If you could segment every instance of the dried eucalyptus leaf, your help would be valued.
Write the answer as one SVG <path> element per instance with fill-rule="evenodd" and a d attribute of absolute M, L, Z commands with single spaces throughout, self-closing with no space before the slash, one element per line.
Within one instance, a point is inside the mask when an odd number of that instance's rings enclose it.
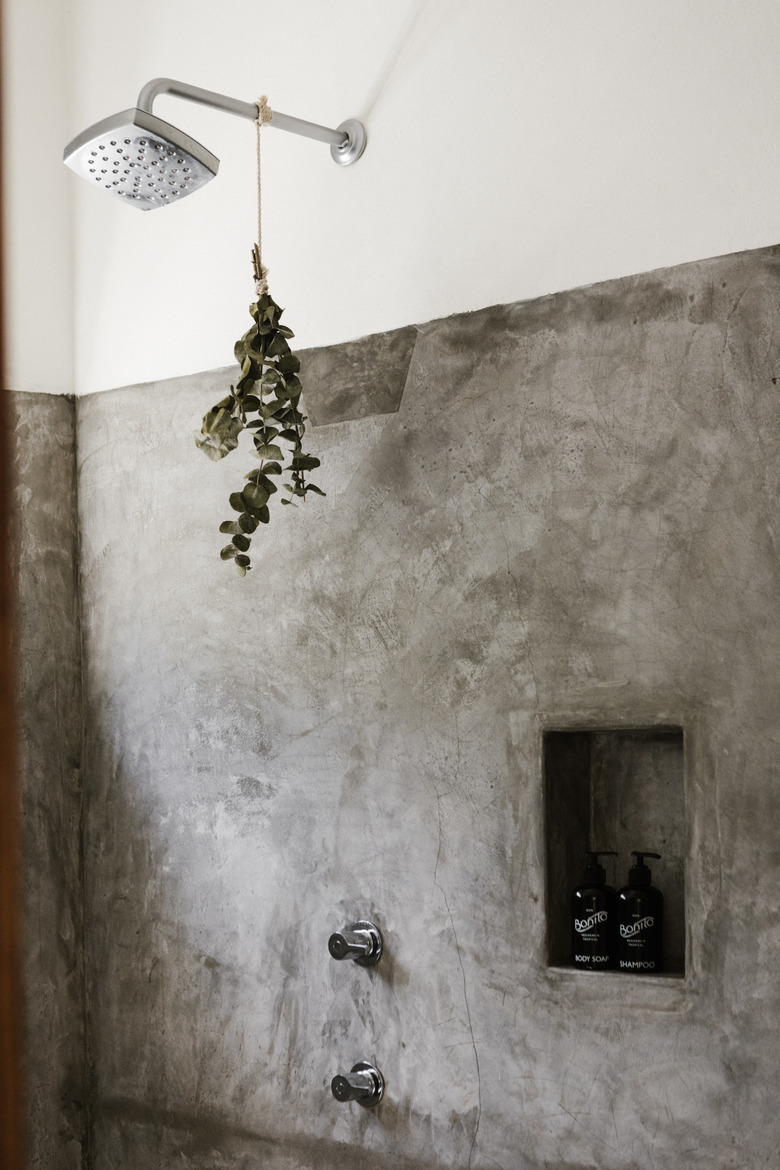
<path fill-rule="evenodd" d="M 287 410 L 287 403 L 277 399 L 273 399 L 268 402 L 262 402 L 260 409 L 260 413 L 264 419 L 273 418 L 280 418 L 277 412 Z"/>
<path fill-rule="evenodd" d="M 290 348 L 285 338 L 276 330 L 266 349 L 266 355 L 269 357 L 279 357 L 279 368 L 282 369 L 281 362 L 290 356 Z"/>
<path fill-rule="evenodd" d="M 259 509 L 258 519 L 261 523 L 266 524 L 270 521 L 270 512 L 266 504 L 264 506 Z"/>
<path fill-rule="evenodd" d="M 231 559 L 235 557 L 238 551 L 232 543 L 222 548 L 220 555 L 223 560 Z"/>
<path fill-rule="evenodd" d="M 196 445 L 211 459 L 216 461 L 224 457 L 238 446 L 238 437 L 243 427 L 241 420 L 233 416 L 227 408 L 219 407 L 210 411 L 204 416 L 201 433 L 195 436 Z"/>
<path fill-rule="evenodd" d="M 242 552 L 245 552 L 249 549 L 251 542 L 248 536 L 241 534 L 234 535 L 233 543 L 236 548 Z"/>
<path fill-rule="evenodd" d="M 309 482 L 306 486 L 306 491 L 312 491 L 321 496 L 326 496 L 326 492 L 325 492 L 316 485 Z"/>
<path fill-rule="evenodd" d="M 280 357 L 277 363 L 277 368 L 283 373 L 298 373 L 300 369 L 300 361 L 298 357 L 291 353 L 287 352 L 284 356 Z"/>
<path fill-rule="evenodd" d="M 273 459 L 282 460 L 284 456 L 281 448 L 277 445 L 269 443 L 262 443 L 255 439 L 256 452 L 259 457 L 265 459 Z"/>
<path fill-rule="evenodd" d="M 235 511 L 242 512 L 244 509 L 242 495 L 238 492 L 230 493 L 229 500 L 230 505 Z"/>
<path fill-rule="evenodd" d="M 242 532 L 251 533 L 256 530 L 258 523 L 258 519 L 245 512 L 239 518 L 237 522 Z"/>
<path fill-rule="evenodd" d="M 220 524 L 219 531 L 225 534 L 233 534 L 240 533 L 242 530 L 238 521 L 225 521 Z"/>
<path fill-rule="evenodd" d="M 294 457 L 290 465 L 291 469 L 295 471 L 302 471 L 311 470 L 320 466 L 320 460 L 314 456 L 300 454 Z"/>
<path fill-rule="evenodd" d="M 250 507 L 254 509 L 258 509 L 265 505 L 271 492 L 255 483 L 250 482 L 245 487 L 241 493 L 242 502 Z M 272 484 L 274 492 L 277 489 Z"/>

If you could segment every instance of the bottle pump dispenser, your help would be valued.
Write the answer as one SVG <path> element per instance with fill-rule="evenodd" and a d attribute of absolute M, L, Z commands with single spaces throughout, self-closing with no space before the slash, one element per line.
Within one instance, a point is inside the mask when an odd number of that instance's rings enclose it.
<path fill-rule="evenodd" d="M 606 885 L 606 872 L 598 860 L 601 855 L 617 856 L 616 851 L 586 851 L 586 864 L 583 882 L 573 892 L 571 905 L 573 962 L 576 969 L 601 970 L 616 965 L 616 908 L 617 895 L 613 887 Z"/>
<path fill-rule="evenodd" d="M 618 959 L 620 970 L 637 973 L 659 973 L 663 966 L 662 941 L 664 900 L 660 891 L 651 884 L 651 870 L 643 863 L 646 857 L 660 859 L 661 854 L 645 851 L 631 851 L 637 862 L 629 869 L 628 884 L 618 892 L 618 924 L 619 928 Z"/>

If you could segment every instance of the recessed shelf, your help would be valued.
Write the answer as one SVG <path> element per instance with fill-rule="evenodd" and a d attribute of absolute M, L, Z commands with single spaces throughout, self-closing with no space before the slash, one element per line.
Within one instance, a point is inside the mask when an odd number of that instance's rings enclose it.
<path fill-rule="evenodd" d="M 582 880 L 585 850 L 618 850 L 619 858 L 604 858 L 608 883 L 618 889 L 626 884 L 631 850 L 650 850 L 661 854 L 661 861 L 652 861 L 652 880 L 664 897 L 664 976 L 683 976 L 685 969 L 684 859 L 685 855 L 684 740 L 682 728 L 665 726 L 628 729 L 547 730 L 543 740 L 546 857 L 547 959 L 549 967 L 572 968 L 570 906 L 572 891 Z M 624 978 L 660 978 L 656 976 L 620 976 Z"/>

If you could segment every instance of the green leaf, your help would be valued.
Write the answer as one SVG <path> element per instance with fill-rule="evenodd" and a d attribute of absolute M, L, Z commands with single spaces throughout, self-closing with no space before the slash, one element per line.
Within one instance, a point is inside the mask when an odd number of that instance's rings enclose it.
<path fill-rule="evenodd" d="M 274 334 L 267 348 L 266 353 L 267 357 L 278 357 L 279 361 L 278 366 L 282 369 L 280 362 L 286 360 L 290 355 L 290 348 L 285 338 L 277 330 Z"/>
<path fill-rule="evenodd" d="M 242 498 L 242 494 L 238 492 L 230 493 L 229 500 L 230 505 L 235 511 L 242 512 L 244 509 L 244 503 Z"/>
<path fill-rule="evenodd" d="M 253 509 L 259 509 L 266 504 L 270 494 L 269 491 L 255 483 L 250 482 L 244 488 L 241 494 L 242 503 Z M 273 490 L 276 490 L 275 485 Z"/>
<path fill-rule="evenodd" d="M 275 483 L 265 475 L 265 469 L 261 469 L 261 471 L 257 483 L 261 488 L 267 490 L 271 494 L 276 493 L 278 489 Z M 281 473 L 281 467 L 278 472 Z"/>
<path fill-rule="evenodd" d="M 280 460 L 284 458 L 284 454 L 279 446 L 274 444 L 259 442 L 256 437 L 255 442 L 256 452 L 260 458 L 267 459 L 276 459 Z"/>
<path fill-rule="evenodd" d="M 278 369 L 283 373 L 298 373 L 300 369 L 300 361 L 297 356 L 291 353 L 287 353 L 280 358 L 276 364 Z"/>
<path fill-rule="evenodd" d="M 242 534 L 234 535 L 233 543 L 236 548 L 242 552 L 246 552 L 250 548 L 251 541 L 249 537 Z"/>
<path fill-rule="evenodd" d="M 248 533 L 254 532 L 257 527 L 258 521 L 256 518 L 245 512 L 239 518 L 237 523 L 240 527 L 241 531 Z"/>
<path fill-rule="evenodd" d="M 204 416 L 201 433 L 195 436 L 196 445 L 211 459 L 215 461 L 221 459 L 238 446 L 238 437 L 243 427 L 241 420 L 233 416 L 228 409 L 219 407 L 210 411 Z"/>
<path fill-rule="evenodd" d="M 286 402 L 276 399 L 271 399 L 270 401 L 262 403 L 260 410 L 261 415 L 264 419 L 275 418 L 282 422 L 281 417 L 277 412 L 287 410 L 288 406 Z"/>
<path fill-rule="evenodd" d="M 240 392 L 251 391 L 255 386 L 257 379 L 255 378 L 250 373 L 243 376 L 237 381 L 237 388 Z"/>

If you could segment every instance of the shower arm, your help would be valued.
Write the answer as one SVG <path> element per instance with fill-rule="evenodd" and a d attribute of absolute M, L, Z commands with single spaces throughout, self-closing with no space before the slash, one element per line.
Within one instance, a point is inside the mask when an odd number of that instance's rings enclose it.
<path fill-rule="evenodd" d="M 270 126 L 329 144 L 335 161 L 345 165 L 355 161 L 363 151 L 365 144 L 365 131 L 361 123 L 353 118 L 333 129 L 287 115 L 274 110 Z M 161 94 L 168 94 L 227 112 L 257 122 L 259 110 L 256 102 L 246 102 L 169 78 L 157 78 L 147 83 L 140 92 L 137 104 L 139 110 L 151 114 L 154 99 Z"/>

